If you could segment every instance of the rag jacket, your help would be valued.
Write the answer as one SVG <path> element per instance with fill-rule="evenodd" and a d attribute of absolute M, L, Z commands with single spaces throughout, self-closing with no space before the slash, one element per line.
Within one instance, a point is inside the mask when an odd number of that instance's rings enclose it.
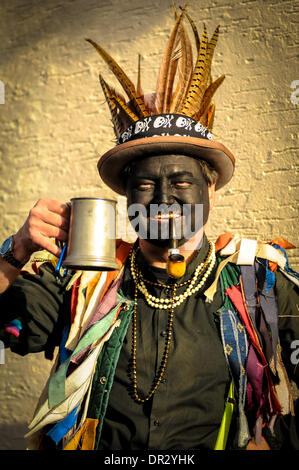
<path fill-rule="evenodd" d="M 288 375 L 282 359 L 281 346 L 278 331 L 278 311 L 274 292 L 275 280 L 275 271 L 279 271 L 298 288 L 298 275 L 289 266 L 285 250 L 291 246 L 284 240 L 278 239 L 269 244 L 243 239 L 227 234 L 217 240 L 218 266 L 214 282 L 204 293 L 208 302 L 215 296 L 217 284 L 220 280 L 223 303 L 220 313 L 220 326 L 223 349 L 231 376 L 231 385 L 224 409 L 223 419 L 220 427 L 215 449 L 225 449 L 232 415 L 236 416 L 238 424 L 238 448 L 244 448 L 254 432 L 257 443 L 261 440 L 262 429 L 268 429 L 272 434 L 275 421 L 280 415 L 294 415 L 293 401 Z M 98 446 L 115 370 L 123 342 L 132 316 L 134 301 L 124 296 L 121 288 L 124 265 L 133 245 L 117 240 L 117 261 L 121 270 L 109 272 L 77 272 L 72 274 L 67 286 L 71 299 L 71 313 L 64 325 L 61 344 L 49 379 L 39 401 L 27 435 L 30 449 L 44 449 L 45 435 L 65 450 L 94 450 Z M 15 318 L 5 326 L 5 333 L 17 336 L 22 326 L 21 319 Z"/>

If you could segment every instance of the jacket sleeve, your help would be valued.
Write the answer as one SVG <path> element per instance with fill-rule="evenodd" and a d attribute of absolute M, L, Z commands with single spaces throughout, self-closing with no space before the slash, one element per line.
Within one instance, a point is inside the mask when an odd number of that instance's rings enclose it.
<path fill-rule="evenodd" d="M 299 289 L 295 284 L 285 277 L 282 272 L 277 272 L 276 277 L 276 284 L 275 288 L 279 314 L 278 320 L 282 359 L 284 363 L 290 380 L 295 383 L 293 387 L 294 408 L 295 416 L 290 414 L 279 417 L 275 424 L 275 434 L 281 450 L 299 450 L 299 362 Z"/>
<path fill-rule="evenodd" d="M 59 345 L 61 340 L 62 330 L 68 319 L 70 308 L 70 299 L 71 291 L 66 291 L 66 286 L 69 281 L 71 276 L 69 274 L 61 281 L 56 279 L 53 265 L 50 263 L 45 263 L 39 267 L 38 274 L 31 274 L 23 271 L 10 288 L 0 296 L 0 340 L 4 342 L 5 347 L 9 348 L 14 352 L 21 355 L 25 355 L 29 353 L 44 351 L 47 358 L 52 359 L 53 353 L 55 346 Z"/>
<path fill-rule="evenodd" d="M 282 272 L 277 272 L 276 277 L 276 283 L 275 287 L 278 306 L 278 322 L 280 341 L 282 352 L 282 358 L 286 367 L 289 377 L 293 381 L 299 386 L 299 303 L 299 288 L 293 282 L 286 278 Z M 298 354 L 295 353 L 297 348 Z"/>

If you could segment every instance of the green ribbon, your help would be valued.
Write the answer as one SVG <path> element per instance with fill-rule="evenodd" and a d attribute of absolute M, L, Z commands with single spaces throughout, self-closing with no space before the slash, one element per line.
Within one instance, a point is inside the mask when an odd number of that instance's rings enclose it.
<path fill-rule="evenodd" d="M 48 403 L 50 408 L 56 406 L 65 400 L 65 388 L 67 371 L 72 358 L 89 346 L 98 339 L 105 335 L 111 325 L 112 321 L 121 305 L 129 300 L 117 293 L 117 305 L 104 317 L 90 327 L 80 340 L 72 354 L 60 365 L 50 380 L 48 390 Z"/>

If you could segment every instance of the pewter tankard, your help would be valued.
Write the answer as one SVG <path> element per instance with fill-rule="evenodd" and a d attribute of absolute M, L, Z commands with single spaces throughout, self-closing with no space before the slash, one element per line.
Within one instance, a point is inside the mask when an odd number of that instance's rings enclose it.
<path fill-rule="evenodd" d="M 116 201 L 105 199 L 82 197 L 71 199 L 70 209 L 70 224 L 69 235 L 66 258 L 63 262 L 63 267 L 84 270 L 91 270 L 106 271 L 119 269 L 116 259 Z"/>

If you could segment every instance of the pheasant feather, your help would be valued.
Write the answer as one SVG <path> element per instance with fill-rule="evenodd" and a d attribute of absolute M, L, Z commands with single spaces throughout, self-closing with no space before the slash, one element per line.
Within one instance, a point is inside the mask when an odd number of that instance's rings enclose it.
<path fill-rule="evenodd" d="M 209 130 L 212 130 L 213 126 L 214 119 L 215 113 L 215 105 L 213 102 L 209 108 L 208 113 L 208 119 L 207 126 Z"/>
<path fill-rule="evenodd" d="M 156 93 L 156 108 L 158 113 L 161 113 L 165 107 L 165 102 L 167 99 L 167 95 L 166 91 L 172 78 L 174 66 L 173 61 L 173 57 L 177 44 L 179 27 L 184 15 L 184 10 L 177 18 L 173 29 L 167 44 L 166 48 L 160 69 L 157 82 Z"/>
<path fill-rule="evenodd" d="M 210 105 L 211 101 L 212 98 L 219 86 L 221 85 L 225 78 L 225 75 L 223 75 L 218 78 L 212 83 L 210 85 L 206 90 L 203 97 L 199 112 L 199 116 L 204 114 L 207 110 Z"/>
<path fill-rule="evenodd" d="M 204 92 L 203 88 L 204 86 L 205 68 L 206 62 L 206 58 L 208 39 L 207 32 L 205 24 L 200 45 L 200 49 L 198 55 L 197 61 L 194 70 L 188 91 L 185 99 L 182 105 L 177 112 L 188 115 L 191 113 L 194 114 L 196 113 L 196 104 L 201 101 L 202 96 Z"/>
<path fill-rule="evenodd" d="M 126 103 L 123 97 L 109 86 L 100 75 L 100 81 L 105 94 L 110 102 L 115 104 L 120 110 L 124 111 L 131 121 L 135 122 L 135 121 L 139 120 L 139 117 L 133 113 L 129 107 Z"/>
<path fill-rule="evenodd" d="M 205 75 L 204 80 L 207 84 L 209 87 L 210 83 L 211 67 L 214 51 L 215 48 L 218 40 L 219 32 L 219 25 L 218 25 L 212 37 L 207 46 L 207 55 L 205 72 L 206 76 Z"/>
<path fill-rule="evenodd" d="M 224 75 L 213 81 L 211 74 L 211 66 L 215 48 L 217 44 L 219 32 L 219 25 L 209 41 L 205 24 L 201 39 L 194 21 L 187 13 L 187 4 L 180 8 L 180 15 L 173 2 L 173 7 L 175 23 L 165 49 L 157 81 L 156 92 L 144 95 L 141 84 L 141 57 L 139 53 L 136 87 L 119 65 L 103 48 L 90 39 L 87 39 L 98 52 L 118 80 L 129 99 L 129 103 L 126 103 L 125 98 L 113 88 L 106 83 L 104 79 L 100 76 L 101 85 L 112 116 L 116 136 L 119 138 L 120 134 L 133 122 L 146 117 L 162 113 L 178 113 L 191 117 L 210 129 L 212 129 L 215 112 L 215 106 L 212 99 L 216 91 L 224 79 Z M 196 60 L 193 66 L 193 48 L 187 30 L 183 24 L 186 16 L 193 33 L 196 49 Z"/>
<path fill-rule="evenodd" d="M 118 118 L 118 109 L 115 103 L 111 97 L 111 95 L 110 90 L 108 86 L 101 75 L 99 75 L 100 84 L 101 84 L 103 92 L 111 114 L 113 126 L 116 138 L 119 139 L 120 136 L 123 130 L 120 122 Z"/>
<path fill-rule="evenodd" d="M 197 52 L 199 52 L 200 46 L 200 40 L 198 31 L 196 26 L 194 22 L 190 16 L 186 12 L 186 16 L 190 24 L 193 31 L 195 41 Z"/>
<path fill-rule="evenodd" d="M 145 117 L 149 115 L 147 111 L 142 98 L 137 96 L 136 90 L 134 85 L 132 81 L 128 77 L 122 69 L 110 55 L 100 46 L 91 39 L 86 39 L 89 43 L 93 45 L 94 47 L 104 60 L 116 77 L 136 109 L 139 117 Z"/>
<path fill-rule="evenodd" d="M 141 56 L 139 53 L 138 58 L 138 68 L 137 85 L 137 95 L 142 97 L 143 93 L 141 86 Z"/>
<path fill-rule="evenodd" d="M 180 30 L 180 37 L 181 51 L 181 55 L 179 63 L 179 77 L 176 89 L 171 103 L 170 112 L 176 112 L 185 96 L 190 84 L 191 76 L 192 78 L 193 63 L 192 46 L 188 35 L 182 23 Z"/>
<path fill-rule="evenodd" d="M 174 81 L 177 70 L 178 65 L 181 55 L 181 50 L 176 47 L 172 57 L 169 65 L 168 76 L 167 81 L 165 87 L 165 93 L 162 112 L 165 113 L 169 112 L 170 108 L 171 101 L 173 94 L 173 89 Z"/>

